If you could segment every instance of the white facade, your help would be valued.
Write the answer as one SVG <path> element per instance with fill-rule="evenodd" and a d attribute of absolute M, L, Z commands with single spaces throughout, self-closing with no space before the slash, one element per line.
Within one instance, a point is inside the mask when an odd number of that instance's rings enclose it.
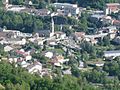
<path fill-rule="evenodd" d="M 104 54 L 105 57 L 115 57 L 120 56 L 120 51 L 118 50 L 114 50 L 116 51 L 105 51 Z"/>
<path fill-rule="evenodd" d="M 9 6 L 7 9 L 7 11 L 20 12 L 22 10 L 26 9 L 26 7 L 14 6 Z"/>
<path fill-rule="evenodd" d="M 4 49 L 5 53 L 6 52 L 13 50 L 13 48 L 9 46 L 5 46 Z"/>
<path fill-rule="evenodd" d="M 53 57 L 53 53 L 51 52 L 47 52 L 46 54 L 45 52 L 45 57 L 52 58 Z"/>
<path fill-rule="evenodd" d="M 7 30 L 3 29 L 3 32 L 11 33 L 10 32 L 14 34 L 13 38 L 14 36 L 14 38 L 19 37 L 32 37 L 32 34 L 28 33 L 23 33 L 19 31 L 15 30 Z"/>
<path fill-rule="evenodd" d="M 26 43 L 26 39 L 18 40 L 19 41 L 12 39 L 14 40 L 9 40 L 3 39 L 5 40 L 1 40 L 0 42 L 1 44 L 5 44 L 18 45 L 25 45 Z"/>
<path fill-rule="evenodd" d="M 120 8 L 120 4 L 118 3 L 108 3 L 106 4 L 105 13 L 107 15 L 112 13 L 116 13 L 119 12 Z"/>
<path fill-rule="evenodd" d="M 42 70 L 42 64 L 39 64 L 35 65 L 29 68 L 28 66 L 28 72 L 32 74 L 36 72 L 41 72 Z"/>
<path fill-rule="evenodd" d="M 32 56 L 30 55 L 26 55 L 28 56 L 25 56 L 26 61 L 29 60 L 33 59 L 32 58 Z"/>
<path fill-rule="evenodd" d="M 25 61 L 24 61 L 22 62 L 21 63 L 21 67 L 25 68 L 29 65 L 31 65 Z"/>
<path fill-rule="evenodd" d="M 70 16 L 75 16 L 80 13 L 80 9 L 78 8 L 77 4 L 73 4 L 65 3 L 54 3 L 53 6 L 59 10 L 62 10 L 65 15 Z"/>

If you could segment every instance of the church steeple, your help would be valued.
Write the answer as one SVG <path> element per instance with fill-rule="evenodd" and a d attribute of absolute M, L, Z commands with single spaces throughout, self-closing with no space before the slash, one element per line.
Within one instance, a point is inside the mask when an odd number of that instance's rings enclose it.
<path fill-rule="evenodd" d="M 52 25 L 51 23 L 52 28 L 50 29 L 52 29 L 50 35 L 50 37 L 54 36 L 54 31 L 55 33 L 54 28 L 54 22 L 53 17 L 51 17 L 51 21 Z"/>
<path fill-rule="evenodd" d="M 53 16 L 51 21 L 52 23 L 52 33 L 54 33 L 54 23 Z"/>

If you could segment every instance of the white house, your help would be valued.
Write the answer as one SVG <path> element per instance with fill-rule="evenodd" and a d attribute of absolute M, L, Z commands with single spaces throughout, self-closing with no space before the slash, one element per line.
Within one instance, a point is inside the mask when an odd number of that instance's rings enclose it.
<path fill-rule="evenodd" d="M 76 16 L 76 15 L 80 14 L 80 10 L 78 6 L 76 5 L 78 4 L 74 4 L 64 3 L 56 3 L 52 4 L 59 12 L 61 9 L 63 14 L 68 16 L 68 15 L 72 16 Z"/>
<path fill-rule="evenodd" d="M 22 38 L 24 39 L 16 38 L 6 38 L 5 40 L 5 38 L 0 41 L 1 44 L 5 44 L 18 45 L 25 45 L 26 43 L 26 39 Z"/>
<path fill-rule="evenodd" d="M 26 9 L 26 7 L 24 6 L 20 7 L 22 6 L 15 5 L 11 5 L 11 7 L 9 4 L 9 8 L 8 6 L 7 11 L 20 12 L 22 10 Z"/>
<path fill-rule="evenodd" d="M 40 73 L 42 70 L 42 64 L 39 62 L 34 62 L 34 63 L 28 66 L 27 68 L 28 72 L 32 74 L 38 72 Z"/>
<path fill-rule="evenodd" d="M 30 55 L 26 55 L 28 56 L 25 56 L 26 61 L 27 61 L 32 59 L 32 56 Z"/>
<path fill-rule="evenodd" d="M 53 52 L 46 52 L 45 55 L 45 57 L 50 58 L 54 57 L 53 56 Z"/>
<path fill-rule="evenodd" d="M 7 46 L 4 47 L 4 51 L 7 52 L 13 50 L 13 48 L 7 45 Z"/>
<path fill-rule="evenodd" d="M 107 57 L 115 57 L 120 56 L 120 50 L 115 50 L 113 51 L 104 51 L 104 56 Z"/>
<path fill-rule="evenodd" d="M 21 67 L 25 68 L 31 64 L 26 62 L 27 61 L 22 61 L 21 63 Z"/>
<path fill-rule="evenodd" d="M 113 13 L 117 13 L 120 9 L 120 4 L 118 3 L 108 3 L 106 4 L 105 13 L 107 15 Z"/>
<path fill-rule="evenodd" d="M 28 33 L 23 33 L 19 31 L 15 30 L 9 30 L 3 29 L 3 32 L 10 33 L 14 34 L 13 35 L 12 37 L 16 38 L 17 37 L 32 37 L 32 34 Z"/>
<path fill-rule="evenodd" d="M 63 74 L 71 75 L 72 73 L 71 74 L 71 69 L 69 69 L 61 71 L 63 72 Z"/>
<path fill-rule="evenodd" d="M 55 32 L 55 34 L 56 38 L 61 39 L 65 39 L 66 35 L 65 33 L 58 31 L 60 32 Z"/>
<path fill-rule="evenodd" d="M 117 36 L 113 41 L 115 44 L 120 45 L 120 36 Z"/>

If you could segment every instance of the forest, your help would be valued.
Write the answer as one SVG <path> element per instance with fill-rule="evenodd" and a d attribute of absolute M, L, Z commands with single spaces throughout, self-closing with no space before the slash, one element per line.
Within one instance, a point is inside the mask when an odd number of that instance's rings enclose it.
<path fill-rule="evenodd" d="M 120 89 L 119 82 L 119 81 L 117 77 L 115 77 L 112 79 L 106 78 L 106 74 L 105 72 L 101 72 L 99 68 L 95 68 L 91 71 L 82 73 L 82 72 L 78 75 L 77 71 L 72 72 L 76 75 L 77 73 L 77 77 L 75 76 L 67 75 L 62 76 L 64 77 L 58 76 L 59 77 L 54 77 L 51 79 L 50 77 L 46 77 L 42 78 L 41 77 L 34 74 L 33 75 L 28 73 L 28 72 L 20 67 L 15 67 L 15 66 L 4 61 L 3 61 L 1 62 L 0 63 L 0 81 L 1 87 L 0 85 L 0 90 L 118 90 L 119 87 Z M 108 70 L 106 69 L 114 68 L 118 68 L 113 62 L 111 67 L 107 67 L 108 65 L 106 64 L 104 69 L 108 71 L 111 71 L 115 69 Z M 102 83 L 101 85 L 98 83 Z M 120 66 L 119 67 L 120 69 Z M 95 83 L 97 84 L 94 84 Z"/>

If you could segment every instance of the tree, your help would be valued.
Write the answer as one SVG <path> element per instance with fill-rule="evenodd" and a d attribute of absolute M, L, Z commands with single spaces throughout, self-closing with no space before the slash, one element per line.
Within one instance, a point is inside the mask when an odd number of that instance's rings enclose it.
<path fill-rule="evenodd" d="M 70 36 L 71 35 L 73 31 L 70 29 L 69 30 L 69 26 L 65 25 L 67 26 L 63 26 L 62 30 L 65 34 L 66 33 L 67 36 Z"/>
<path fill-rule="evenodd" d="M 45 1 L 43 0 L 39 2 L 38 8 L 41 9 L 46 8 L 47 5 Z"/>
<path fill-rule="evenodd" d="M 68 17 L 68 24 L 73 25 L 77 25 L 78 21 L 74 18 L 72 17 Z"/>
<path fill-rule="evenodd" d="M 7 83 L 6 88 L 6 90 L 15 90 L 15 88 L 13 84 L 11 83 Z"/>
<path fill-rule="evenodd" d="M 119 0 L 77 0 L 79 6 L 87 7 L 90 6 L 92 8 L 103 10 L 105 6 L 105 3 L 110 3 L 119 2 Z"/>
<path fill-rule="evenodd" d="M 37 30 L 43 29 L 43 24 L 41 20 L 37 19 L 34 21 L 34 29 Z"/>
<path fill-rule="evenodd" d="M 109 73 L 109 75 L 114 76 L 114 75 L 118 75 L 119 71 L 120 73 L 119 68 L 120 68 L 119 64 L 115 61 L 110 61 L 112 62 L 105 63 L 103 67 L 103 70 Z"/>
<path fill-rule="evenodd" d="M 12 24 L 15 29 L 21 29 L 23 26 L 23 20 L 21 16 L 19 15 L 15 15 L 12 19 Z"/>
<path fill-rule="evenodd" d="M 82 53 L 81 58 L 84 62 L 85 61 L 89 60 L 89 56 L 87 52 L 86 51 Z"/>
<path fill-rule="evenodd" d="M 71 71 L 74 76 L 79 77 L 80 77 L 80 71 L 76 66 L 72 66 L 72 67 Z"/>
<path fill-rule="evenodd" d="M 48 60 L 47 58 L 43 56 L 39 53 L 35 53 L 31 56 L 33 56 L 33 58 L 38 59 L 40 62 L 45 64 Z"/>
<path fill-rule="evenodd" d="M 14 0 L 11 0 L 12 4 L 19 5 L 24 3 L 24 1 L 22 0 L 16 0 L 18 1 Z"/>
<path fill-rule="evenodd" d="M 106 73 L 104 72 L 99 71 L 95 69 L 93 69 L 93 70 L 89 72 L 85 72 L 85 76 L 87 80 L 93 83 L 103 83 L 106 77 Z"/>
<path fill-rule="evenodd" d="M 104 44 L 102 45 L 106 46 L 109 46 L 110 44 L 110 40 L 109 36 L 104 36 L 103 38 L 103 42 Z"/>
<path fill-rule="evenodd" d="M 82 48 L 82 52 L 86 52 L 85 51 L 91 55 L 94 56 L 96 55 L 96 51 L 95 47 L 89 42 L 85 41 L 81 43 L 80 47 Z"/>
<path fill-rule="evenodd" d="M 78 21 L 78 26 L 80 29 L 80 31 L 87 32 L 88 28 L 88 23 L 86 14 L 83 14 L 81 17 L 79 23 Z"/>

